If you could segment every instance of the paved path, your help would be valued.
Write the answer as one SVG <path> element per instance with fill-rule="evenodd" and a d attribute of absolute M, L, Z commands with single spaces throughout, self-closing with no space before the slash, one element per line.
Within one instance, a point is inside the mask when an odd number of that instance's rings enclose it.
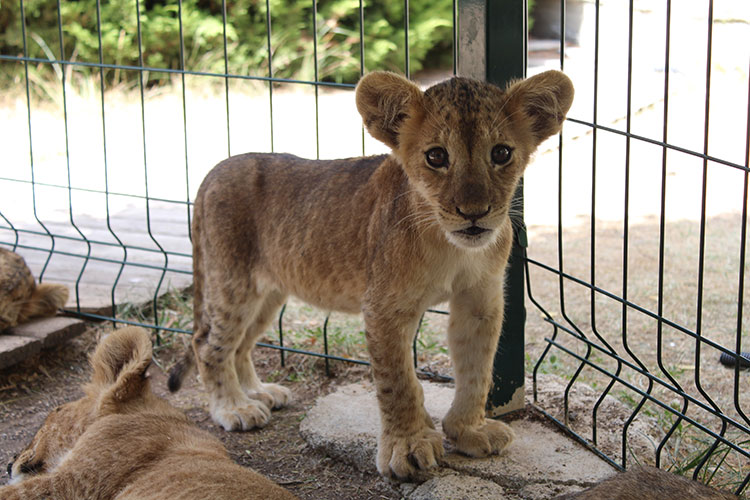
<path fill-rule="evenodd" d="M 85 215 L 76 217 L 75 222 L 85 238 L 67 221 L 60 220 L 44 221 L 44 228 L 33 222 L 25 221 L 15 224 L 16 228 L 34 232 L 19 232 L 18 251 L 25 259 L 35 276 L 42 274 L 43 281 L 65 284 L 72 290 L 66 308 L 109 315 L 114 304 L 133 303 L 140 304 L 148 301 L 172 288 L 183 288 L 192 283 L 191 268 L 191 246 L 188 234 L 187 214 L 184 208 L 155 203 L 150 212 L 151 236 L 147 232 L 146 207 L 132 205 L 110 216 L 108 229 L 106 218 Z M 14 243 L 14 234 L 10 231 L 3 231 L 1 243 Z M 35 249 L 51 249 L 54 243 L 54 251 L 50 259 L 50 252 Z M 47 236 L 45 228 L 56 237 Z"/>
<path fill-rule="evenodd" d="M 111 216 L 107 227 L 107 219 L 86 215 L 76 217 L 75 222 L 85 238 L 67 221 L 56 218 L 44 221 L 44 227 L 36 223 L 25 221 L 14 224 L 14 228 L 26 231 L 19 231 L 16 251 L 24 257 L 34 276 L 42 276 L 43 281 L 68 285 L 71 292 L 65 309 L 109 316 L 125 303 L 144 304 L 171 289 L 182 289 L 192 284 L 191 265 L 191 248 L 188 232 L 187 214 L 184 207 L 162 206 L 157 205 L 150 212 L 151 235 L 145 230 L 148 226 L 145 207 L 127 207 Z M 57 317 L 30 322 L 0 334 L 0 369 L 16 364 L 44 349 L 50 348 L 85 331 L 85 322 L 73 318 Z M 12 250 L 16 232 L 4 230 L 0 235 L 0 242 Z M 47 230 L 56 236 L 52 238 L 46 234 Z"/>

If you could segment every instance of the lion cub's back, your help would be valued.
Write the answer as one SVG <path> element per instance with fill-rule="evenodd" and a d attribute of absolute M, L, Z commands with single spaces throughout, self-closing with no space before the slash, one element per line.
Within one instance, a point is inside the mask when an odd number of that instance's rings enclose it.
<path fill-rule="evenodd" d="M 715 490 L 689 478 L 685 477 L 650 466 L 636 466 L 630 468 L 625 472 L 617 474 L 588 489 L 575 493 L 555 497 L 553 500 L 676 500 L 730 500 L 739 498 L 731 493 Z"/>
<path fill-rule="evenodd" d="M 204 179 L 196 199 L 193 223 L 194 264 L 206 275 L 213 269 L 233 269 L 233 276 L 253 274 L 276 287 L 320 307 L 358 312 L 364 281 L 368 224 L 378 201 L 380 175 L 375 173 L 387 157 L 381 156 L 333 160 L 306 160 L 292 155 L 270 154 L 247 154 L 229 158 L 216 166 Z M 333 287 L 342 292 L 336 295 L 347 300 L 335 302 L 324 291 Z"/>
<path fill-rule="evenodd" d="M 367 185 L 376 169 L 386 159 L 385 155 L 332 160 L 313 160 L 301 158 L 290 154 L 264 153 L 250 153 L 231 157 L 219 163 L 208 173 L 200 186 L 195 203 L 211 210 L 226 208 L 242 211 L 243 216 L 258 219 L 277 219 L 292 216 L 301 216 L 308 212 L 337 214 L 345 209 L 347 205 L 354 205 L 353 198 L 363 201 L 357 197 Z M 349 211 L 346 216 L 357 215 Z"/>
<path fill-rule="evenodd" d="M 229 459 L 217 459 L 187 453 L 181 456 L 177 455 L 163 460 L 159 467 L 151 470 L 142 476 L 141 480 L 128 486 L 118 495 L 117 500 L 159 500 L 168 499 L 173 500 L 182 499 L 196 500 L 200 499 L 223 500 L 292 500 L 298 498 L 291 493 L 262 475 L 236 464 Z"/>
<path fill-rule="evenodd" d="M 135 500 L 185 499 L 195 500 L 204 498 L 214 500 L 292 500 L 298 498 L 264 476 L 248 468 L 238 465 L 231 459 L 218 439 L 206 431 L 198 429 L 185 421 L 175 425 L 169 433 L 171 437 L 170 442 L 182 441 L 184 445 L 175 447 L 173 453 L 161 461 L 144 477 L 125 491 L 123 498 L 131 498 Z"/>
<path fill-rule="evenodd" d="M 296 497 L 264 476 L 237 464 L 230 458 L 221 442 L 209 432 L 195 427 L 184 414 L 162 400 L 154 398 L 149 403 L 147 412 L 132 415 L 120 414 L 106 417 L 92 426 L 76 446 L 90 450 L 86 456 L 90 466 L 112 470 L 111 478 L 125 471 L 124 486 L 116 500 L 202 500 L 290 500 Z"/>

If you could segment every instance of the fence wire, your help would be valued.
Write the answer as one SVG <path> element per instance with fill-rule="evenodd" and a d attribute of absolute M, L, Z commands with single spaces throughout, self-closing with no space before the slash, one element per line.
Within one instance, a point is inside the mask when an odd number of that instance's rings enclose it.
<path fill-rule="evenodd" d="M 712 61 L 715 21 L 713 1 L 699 2 L 705 10 L 705 43 L 702 56 L 706 62 L 702 82 L 694 77 L 690 83 L 703 90 L 702 117 L 698 112 L 690 118 L 703 125 L 695 150 L 670 140 L 682 123 L 670 124 L 674 79 L 681 77 L 673 58 L 674 45 L 683 42 L 675 31 L 675 9 L 685 9 L 686 3 L 663 2 L 663 24 L 656 29 L 651 25 L 648 39 L 653 51 L 661 43 L 654 40 L 663 35 L 663 92 L 648 108 L 660 110 L 661 135 L 650 135 L 634 131 L 634 118 L 650 110 L 634 105 L 634 86 L 639 82 L 634 69 L 643 53 L 633 53 L 639 37 L 636 17 L 645 6 L 633 1 L 619 5 L 622 23 L 627 9 L 627 50 L 621 61 L 626 65 L 625 116 L 614 124 L 599 114 L 603 99 L 602 79 L 612 80 L 601 67 L 602 58 L 615 57 L 600 50 L 604 25 L 601 1 L 593 2 L 590 30 L 593 41 L 590 101 L 568 116 L 568 127 L 577 126 L 575 133 L 586 136 L 592 148 L 588 168 L 573 169 L 569 158 L 570 142 L 560 137 L 558 150 L 557 223 L 554 232 L 556 243 L 556 263 L 550 256 L 526 259 L 527 297 L 551 330 L 533 366 L 533 400 L 540 401 L 539 380 L 546 372 L 562 373 L 568 379 L 562 397 L 562 408 L 544 407 L 544 413 L 619 468 L 644 460 L 707 482 L 719 477 L 720 467 L 730 472 L 713 482 L 738 494 L 745 492 L 750 478 L 750 422 L 745 411 L 747 379 L 743 372 L 743 317 L 750 139 L 750 85 L 746 73 L 740 78 L 746 89 L 734 96 L 740 116 L 745 116 L 744 163 L 716 153 L 712 107 L 712 77 L 722 70 Z M 721 168 L 741 174 L 742 195 L 731 204 L 739 223 L 731 227 L 738 232 L 738 257 L 722 275 L 737 282 L 735 329 L 732 340 L 715 338 L 716 326 L 705 320 L 718 305 L 713 289 L 706 290 L 707 271 L 729 263 L 713 261 L 708 227 L 714 222 L 708 208 L 710 180 L 718 182 Z M 685 291 L 686 283 L 677 284 L 670 267 L 678 253 L 689 247 L 686 240 L 676 241 L 670 227 L 670 204 L 681 195 L 677 175 L 683 175 L 687 157 L 700 161 L 699 213 L 696 224 L 698 243 L 694 287 L 688 295 L 695 298 L 694 317 L 676 313 L 670 295 Z M 638 267 L 645 245 L 639 232 L 643 222 L 632 215 L 633 206 L 652 194 L 658 198 L 658 216 L 646 224 L 657 224 L 657 251 L 650 262 L 658 262 L 655 279 L 650 275 L 651 296 L 644 297 L 642 274 L 649 271 Z M 604 449 L 602 431 L 611 432 L 601 412 L 609 395 L 630 400 L 630 414 L 621 427 L 620 450 Z M 571 176 L 582 174 L 576 182 L 589 184 L 590 202 L 583 212 L 584 229 L 577 233 L 565 222 Z M 647 167 L 660 171 L 658 189 L 637 184 L 634 151 L 645 146 L 660 148 L 661 161 Z M 619 263 L 597 252 L 612 248 L 607 239 L 608 223 L 597 211 L 617 200 L 622 202 L 621 222 L 616 227 L 620 240 Z M 595 386 L 595 398 L 583 412 L 590 412 L 590 426 L 573 423 L 574 387 L 582 382 Z M 634 452 L 635 421 L 654 422 L 657 430 L 649 436 L 652 458 Z M 560 2 L 559 66 L 565 70 L 570 45 L 566 41 L 566 7 Z M 678 343 L 691 359 L 692 378 L 678 375 L 673 344 Z M 621 191 L 614 199 L 599 200 L 601 186 L 614 174 L 622 184 L 607 192 Z M 731 365 L 719 378 L 704 379 L 721 357 Z M 608 149 L 615 139 L 623 143 L 622 170 Z M 701 444 L 686 457 L 677 449 L 690 437 Z M 539 295 L 539 281 L 551 285 L 557 281 L 556 292 Z M 646 334 L 655 351 L 645 353 L 639 344 Z M 746 26 L 750 18 L 721 21 Z M 741 47 L 748 37 L 747 28 L 737 42 Z M 574 256 L 570 254 L 573 239 L 579 242 Z M 581 118 L 581 110 L 586 108 L 592 119 Z M 570 264 L 587 258 L 587 265 Z M 696 258 L 695 253 L 682 255 L 684 259 Z M 721 298 L 730 304 L 733 299 L 725 294 Z M 575 302 L 587 296 L 584 306 Z M 728 455 L 736 457 L 730 468 Z"/>
<path fill-rule="evenodd" d="M 202 118 L 192 113 L 187 78 L 223 82 L 226 146 L 223 157 L 240 152 L 232 143 L 235 108 L 233 84 L 239 82 L 255 82 L 266 86 L 268 95 L 268 151 L 275 151 L 275 91 L 281 88 L 313 88 L 315 157 L 321 158 L 320 89 L 353 91 L 355 84 L 322 79 L 319 70 L 318 35 L 321 25 L 317 0 L 311 0 L 310 26 L 313 68 L 312 79 L 284 78 L 274 75 L 274 18 L 269 0 L 265 2 L 266 75 L 230 72 L 229 57 L 232 49 L 228 42 L 227 1 L 221 1 L 223 72 L 197 70 L 186 65 L 183 1 L 177 0 L 179 68 L 149 66 L 144 59 L 143 31 L 149 28 L 148 19 L 142 19 L 143 6 L 140 0 L 133 1 L 138 58 L 138 65 L 107 62 L 104 57 L 102 2 L 96 1 L 98 61 L 86 61 L 66 56 L 61 0 L 57 1 L 58 53 L 45 51 L 46 58 L 30 56 L 27 10 L 24 0 L 18 0 L 23 55 L 0 54 L 0 65 L 22 64 L 28 134 L 28 161 L 10 162 L 0 171 L 0 182 L 5 193 L 27 190 L 35 224 L 11 221 L 21 219 L 8 205 L 0 208 L 0 244 L 23 253 L 38 279 L 66 283 L 72 288 L 75 306 L 65 311 L 85 318 L 147 327 L 162 333 L 192 333 L 189 324 L 183 327 L 164 322 L 159 299 L 170 290 L 182 289 L 192 281 L 190 245 L 174 245 L 174 236 L 189 241 L 193 204 L 191 196 L 203 176 L 196 178 L 191 160 L 190 125 Z M 154 172 L 160 168 L 151 158 L 150 145 L 158 141 L 159 131 L 153 128 L 154 116 L 149 110 L 149 77 L 154 74 L 167 75 L 178 87 L 181 111 L 181 151 L 172 151 L 184 157 L 183 177 L 184 197 L 155 195 L 152 188 Z M 83 70 L 97 74 L 102 148 L 100 152 L 102 187 L 84 187 L 71 176 L 71 165 L 77 161 L 69 147 L 68 90 L 73 72 Z M 142 190 L 136 193 L 118 189 L 112 178 L 111 158 L 115 155 L 108 141 L 113 136 L 108 76 L 113 72 L 135 74 L 139 113 L 137 143 L 132 146 L 142 152 L 140 167 L 136 164 L 128 174 L 142 178 Z M 37 143 L 46 139 L 35 131 L 37 68 L 52 68 L 57 75 L 60 95 L 47 96 L 54 100 L 61 99 L 65 165 L 67 176 L 38 175 Z M 328 347 L 328 315 L 323 322 L 323 353 L 285 345 L 284 307 L 278 318 L 278 343 L 259 343 L 260 346 L 279 350 L 282 366 L 287 352 L 323 357 L 329 371 L 329 360 L 363 364 L 368 361 L 330 354 Z M 79 227 L 80 210 L 76 203 L 81 196 L 97 197 L 104 227 Z M 148 299 L 149 318 L 133 319 L 132 308 L 118 307 L 126 301 L 144 302 L 143 293 L 131 293 L 132 284 L 147 280 L 155 283 Z M 47 222 L 37 211 L 50 208 L 49 192 L 66 194 L 67 221 Z M 364 75 L 366 56 L 365 29 L 366 11 L 364 1 L 358 4 L 359 74 Z M 404 59 L 401 70 L 410 76 L 409 0 L 403 2 Z M 82 291 L 93 288 L 95 294 L 108 296 L 93 306 L 81 303 Z M 454 72 L 457 64 L 456 29 L 456 2 L 446 1 L 452 5 Z M 123 217 L 123 206 L 141 212 L 135 221 Z M 367 153 L 365 129 L 360 125 L 361 154 Z M 145 230 L 145 238 L 131 238 L 131 232 Z M 445 315 L 444 311 L 432 310 L 430 314 Z M 172 176 L 168 181 L 181 182 Z"/>

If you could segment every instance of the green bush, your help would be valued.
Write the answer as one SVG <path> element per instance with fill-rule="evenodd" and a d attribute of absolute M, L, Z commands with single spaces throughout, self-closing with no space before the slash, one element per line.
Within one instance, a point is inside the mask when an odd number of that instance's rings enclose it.
<path fill-rule="evenodd" d="M 193 71 L 268 76 L 268 53 L 265 0 L 226 0 L 226 32 L 224 31 L 222 0 L 182 0 L 185 69 Z M 101 50 L 103 63 L 122 66 L 144 66 L 163 69 L 181 69 L 179 12 L 177 3 L 172 0 L 101 0 Z M 96 0 L 60 0 L 59 14 L 57 0 L 24 0 L 29 57 L 98 63 L 100 48 Z M 319 0 L 317 7 L 317 41 L 319 76 L 323 81 L 356 82 L 360 73 L 359 0 Z M 274 77 L 310 80 L 314 77 L 314 51 L 312 22 L 313 0 L 269 0 L 271 16 L 272 69 Z M 409 39 L 410 65 L 412 72 L 427 67 L 450 67 L 452 55 L 452 0 L 411 0 Z M 405 65 L 404 2 L 365 2 L 365 65 L 367 69 L 389 69 L 403 72 Z M 0 13 L 0 54 L 23 56 L 20 0 L 3 4 Z M 106 69 L 107 80 L 135 81 L 136 72 Z M 151 71 L 149 81 L 155 83 L 169 78 L 166 73 Z M 63 53 L 61 57 L 57 15 L 62 20 Z M 138 43 L 138 16 L 140 16 L 141 52 Z M 82 71 L 98 72 L 98 68 L 78 68 Z M 224 36 L 227 47 L 225 63 Z M 13 71 L 21 71 L 18 64 Z"/>

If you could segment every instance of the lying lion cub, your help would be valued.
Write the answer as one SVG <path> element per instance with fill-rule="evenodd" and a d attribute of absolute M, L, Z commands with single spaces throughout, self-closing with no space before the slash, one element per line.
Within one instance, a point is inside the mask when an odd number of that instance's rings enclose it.
<path fill-rule="evenodd" d="M 0 487 L 0 497 L 4 500 L 54 499 L 58 500 L 115 499 L 149 500 L 182 499 L 187 500 L 292 499 L 296 497 L 261 475 L 234 463 L 216 438 L 190 424 L 185 415 L 151 392 L 146 372 L 152 357 L 151 340 L 144 329 L 133 327 L 117 330 L 103 340 L 91 358 L 93 373 L 91 382 L 84 386 L 85 396 L 80 400 L 62 405 L 49 414 L 42 427 L 9 468 L 12 486 Z"/>
<path fill-rule="evenodd" d="M 569 78 L 557 71 L 549 71 L 502 89 L 479 81 L 456 77 L 423 91 L 409 81 L 392 73 L 376 72 L 365 76 L 356 87 L 356 104 L 370 134 L 393 149 L 391 155 L 316 162 L 284 154 L 249 154 L 232 157 L 217 165 L 206 177 L 197 194 L 192 228 L 195 302 L 193 350 L 204 386 L 210 393 L 210 411 L 214 421 L 228 430 L 244 430 L 267 424 L 271 409 L 286 405 L 291 393 L 283 386 L 259 382 L 250 355 L 258 337 L 264 332 L 289 294 L 324 309 L 363 314 L 381 416 L 377 466 L 381 474 L 404 478 L 435 465 L 443 454 L 442 438 L 424 408 L 422 391 L 413 369 L 410 348 L 421 314 L 430 306 L 449 300 L 451 313 L 448 340 L 455 369 L 456 397 L 442 427 L 459 451 L 477 457 L 501 451 L 513 438 L 508 425 L 485 418 L 485 403 L 490 382 L 492 362 L 502 324 L 504 274 L 513 236 L 509 214 L 512 195 L 532 153 L 543 140 L 558 132 L 575 94 Z M 193 361 L 189 353 L 172 371 L 169 388 L 176 390 Z"/>
<path fill-rule="evenodd" d="M 67 287 L 63 285 L 43 283 L 37 285 L 28 266 L 21 256 L 4 248 L 0 247 L 0 331 L 16 326 L 36 317 L 52 316 L 56 314 L 57 310 L 65 305 L 69 295 Z"/>
<path fill-rule="evenodd" d="M 730 493 L 715 490 L 689 478 L 648 466 L 635 466 L 583 491 L 556 497 L 552 500 L 688 500 L 740 500 L 737 496 Z"/>

